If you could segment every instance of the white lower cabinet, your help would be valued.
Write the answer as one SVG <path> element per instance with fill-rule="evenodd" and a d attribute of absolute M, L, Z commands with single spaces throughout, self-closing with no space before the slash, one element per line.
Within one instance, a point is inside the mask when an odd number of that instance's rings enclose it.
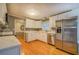
<path fill-rule="evenodd" d="M 26 40 L 28 42 L 35 40 L 39 40 L 42 41 L 47 42 L 47 34 L 45 32 L 39 31 L 27 31 L 29 32 L 25 32 L 27 33 Z"/>

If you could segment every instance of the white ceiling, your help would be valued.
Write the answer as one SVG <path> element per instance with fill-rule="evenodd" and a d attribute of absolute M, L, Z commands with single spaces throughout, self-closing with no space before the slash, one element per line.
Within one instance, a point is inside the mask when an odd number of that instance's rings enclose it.
<path fill-rule="evenodd" d="M 48 17 L 48 16 L 52 15 L 65 11 L 72 9 L 78 8 L 79 6 L 79 4 L 75 3 L 44 3 L 38 4 L 34 3 L 36 4 L 32 3 L 21 3 L 23 4 L 17 3 L 18 4 L 11 3 L 13 4 L 7 4 L 8 8 L 8 13 L 14 15 L 21 17 L 29 17 L 35 19 L 40 19 L 44 17 Z"/>

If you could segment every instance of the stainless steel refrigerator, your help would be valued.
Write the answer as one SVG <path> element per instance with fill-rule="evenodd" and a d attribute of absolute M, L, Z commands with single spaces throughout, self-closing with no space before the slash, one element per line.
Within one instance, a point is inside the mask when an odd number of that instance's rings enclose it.
<path fill-rule="evenodd" d="M 70 17 L 72 18 L 63 19 L 59 21 L 56 21 L 57 30 L 55 42 L 55 46 L 58 48 L 70 53 L 74 54 L 78 54 L 78 50 L 77 37 L 77 17 Z M 60 25 L 62 26 L 59 26 Z"/>

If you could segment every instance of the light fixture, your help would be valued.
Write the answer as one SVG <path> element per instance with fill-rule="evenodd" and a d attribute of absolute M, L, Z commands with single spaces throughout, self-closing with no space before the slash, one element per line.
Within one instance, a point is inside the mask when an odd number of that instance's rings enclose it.
<path fill-rule="evenodd" d="M 37 10 L 33 9 L 31 9 L 27 11 L 27 14 L 31 16 L 37 16 L 39 14 Z"/>
<path fill-rule="evenodd" d="M 29 15 L 36 15 L 36 13 L 34 12 L 29 12 Z"/>

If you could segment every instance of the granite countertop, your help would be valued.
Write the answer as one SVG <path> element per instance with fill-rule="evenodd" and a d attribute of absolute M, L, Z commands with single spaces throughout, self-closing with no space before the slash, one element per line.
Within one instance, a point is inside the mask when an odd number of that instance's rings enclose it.
<path fill-rule="evenodd" d="M 20 45 L 19 41 L 18 40 L 15 36 L 1 36 L 0 39 L 0 50 L 12 47 L 19 45 Z"/>

